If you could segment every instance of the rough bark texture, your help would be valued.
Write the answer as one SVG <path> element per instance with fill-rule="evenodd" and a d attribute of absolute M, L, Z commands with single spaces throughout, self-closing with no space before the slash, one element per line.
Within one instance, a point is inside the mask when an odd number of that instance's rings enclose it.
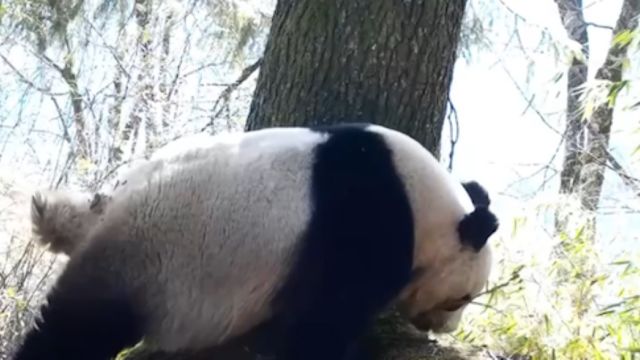
<path fill-rule="evenodd" d="M 585 133 L 582 121 L 583 115 L 580 99 L 580 92 L 587 80 L 588 71 L 589 43 L 587 28 L 583 12 L 582 0 L 556 0 L 561 19 L 569 37 L 581 46 L 581 53 L 574 56 L 567 73 L 567 99 L 565 139 L 565 152 L 561 175 L 560 193 L 565 194 L 573 193 L 578 183 L 581 166 L 580 159 L 585 139 Z"/>
<path fill-rule="evenodd" d="M 587 78 L 588 68 L 587 62 L 589 49 L 589 40 L 587 34 L 587 26 L 583 14 L 582 0 L 556 0 L 562 21 L 569 37 L 580 44 L 583 59 L 575 57 L 568 71 L 567 98 L 567 117 L 565 135 L 565 152 L 561 178 L 560 192 L 564 194 L 577 194 L 584 209 L 592 212 L 598 209 L 604 178 L 605 166 L 612 158 L 608 151 L 610 133 L 613 117 L 613 109 L 609 103 L 599 104 L 591 116 L 585 120 L 579 96 Z M 596 79 L 606 81 L 616 86 L 622 81 L 623 64 L 627 56 L 628 44 L 616 44 L 612 42 L 603 65 L 597 70 Z M 624 31 L 632 31 L 637 28 L 640 11 L 640 0 L 625 0 L 614 30 L 614 36 Z"/>
<path fill-rule="evenodd" d="M 84 109 L 83 100 L 77 80 L 77 76 L 73 69 L 74 64 L 72 55 L 69 51 L 66 55 L 65 64 L 63 68 L 58 68 L 59 72 L 69 88 L 69 92 L 73 111 L 73 121 L 75 126 L 76 152 L 79 159 L 91 159 L 91 153 L 90 144 L 86 132 L 86 122 L 84 114 Z"/>
<path fill-rule="evenodd" d="M 249 130 L 265 127 L 335 123 L 341 121 L 367 121 L 386 125 L 411 135 L 437 155 L 439 151 L 440 138 L 466 0 L 416 0 L 398 1 L 376 0 L 280 0 L 275 10 L 271 32 L 247 124 Z"/>
<path fill-rule="evenodd" d="M 247 130 L 276 126 L 326 124 L 347 121 L 363 121 L 381 124 L 408 133 L 438 155 L 441 134 L 466 0 L 279 0 L 274 14 L 272 26 L 247 124 Z M 435 346 L 424 333 L 417 332 L 392 311 L 379 319 L 366 342 L 381 360 L 454 359 L 470 358 L 470 354 L 449 347 Z M 247 336 L 232 344 L 196 354 L 166 354 L 150 353 L 142 349 L 126 358 L 140 360 L 259 359 L 250 344 L 252 336 Z"/>
<path fill-rule="evenodd" d="M 580 176 L 581 202 L 584 208 L 591 211 L 597 210 L 604 180 L 605 165 L 609 158 L 608 148 L 613 116 L 613 109 L 607 102 L 598 106 L 589 120 L 587 126 L 587 144 L 581 159 L 582 169 Z M 609 49 L 604 64 L 597 70 L 596 79 L 607 81 L 618 85 L 622 80 L 623 64 L 627 56 L 629 44 L 612 44 Z M 629 30 L 633 31 L 637 28 L 640 11 L 640 0 L 625 0 L 613 34 Z"/>

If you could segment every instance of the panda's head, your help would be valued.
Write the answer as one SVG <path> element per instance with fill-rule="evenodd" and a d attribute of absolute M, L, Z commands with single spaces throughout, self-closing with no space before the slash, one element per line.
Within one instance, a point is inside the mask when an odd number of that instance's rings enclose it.
<path fill-rule="evenodd" d="M 400 308 L 410 320 L 412 324 L 421 330 L 428 330 L 438 333 L 453 332 L 457 327 L 465 308 L 483 289 L 489 277 L 491 265 L 491 250 L 487 242 L 489 238 L 498 228 L 497 217 L 489 210 L 490 200 L 486 191 L 477 182 L 467 182 L 457 189 L 457 194 L 468 197 L 474 207 L 468 211 L 460 213 L 443 211 L 442 216 L 435 216 L 435 220 L 431 219 L 431 232 L 425 233 L 432 237 L 423 241 L 423 247 L 418 249 L 418 259 L 411 284 L 404 291 L 400 299 Z"/>

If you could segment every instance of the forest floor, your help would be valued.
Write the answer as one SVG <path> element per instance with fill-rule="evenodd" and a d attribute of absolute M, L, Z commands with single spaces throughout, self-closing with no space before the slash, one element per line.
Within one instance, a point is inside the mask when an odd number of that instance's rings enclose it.
<path fill-rule="evenodd" d="M 462 343 L 451 338 L 443 337 L 437 339 L 417 330 L 403 320 L 395 313 L 389 313 L 379 319 L 372 335 L 374 352 L 379 356 L 375 357 L 380 360 L 501 360 L 528 360 L 527 357 L 509 357 L 487 349 Z"/>

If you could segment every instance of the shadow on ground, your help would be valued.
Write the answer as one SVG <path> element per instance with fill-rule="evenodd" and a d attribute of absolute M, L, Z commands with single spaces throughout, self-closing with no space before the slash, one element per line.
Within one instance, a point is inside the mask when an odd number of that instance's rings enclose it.
<path fill-rule="evenodd" d="M 365 339 L 364 344 L 374 355 L 375 360 L 476 360 L 495 359 L 508 360 L 508 358 L 492 355 L 482 349 L 467 348 L 462 345 L 454 344 L 445 344 L 431 339 L 425 334 L 416 330 L 404 321 L 395 313 L 388 313 L 379 319 L 371 334 Z M 143 347 L 137 347 L 126 354 L 122 354 L 117 360 L 253 360 L 269 360 L 273 358 L 251 350 L 259 347 L 252 337 L 244 337 L 224 346 L 209 349 L 193 353 L 182 353 L 168 354 L 149 351 Z"/>

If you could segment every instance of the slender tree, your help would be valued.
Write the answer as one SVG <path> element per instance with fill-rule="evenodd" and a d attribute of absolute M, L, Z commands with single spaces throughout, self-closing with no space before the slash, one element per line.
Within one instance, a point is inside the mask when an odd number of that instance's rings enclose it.
<path fill-rule="evenodd" d="M 587 84 L 589 49 L 589 41 L 587 29 L 590 24 L 585 21 L 582 0 L 556 0 L 561 19 L 569 37 L 580 45 L 580 53 L 575 55 L 568 69 L 566 126 L 564 134 L 565 150 L 561 174 L 560 193 L 576 195 L 583 209 L 593 214 L 598 210 L 606 167 L 611 167 L 617 171 L 626 184 L 638 192 L 638 183 L 626 175 L 619 164 L 608 149 L 611 128 L 613 120 L 613 104 L 618 93 L 626 85 L 622 77 L 624 64 L 626 60 L 632 32 L 638 27 L 638 18 L 640 14 L 640 0 L 624 0 L 619 17 L 613 30 L 613 38 L 604 62 L 595 73 L 596 80 L 607 84 L 610 88 L 608 100 L 597 103 L 593 111 L 585 112 L 586 107 L 582 96 Z M 558 218 L 556 225 L 561 232 L 565 223 L 563 218 Z M 590 223 L 590 235 L 595 234 L 595 216 Z"/>

